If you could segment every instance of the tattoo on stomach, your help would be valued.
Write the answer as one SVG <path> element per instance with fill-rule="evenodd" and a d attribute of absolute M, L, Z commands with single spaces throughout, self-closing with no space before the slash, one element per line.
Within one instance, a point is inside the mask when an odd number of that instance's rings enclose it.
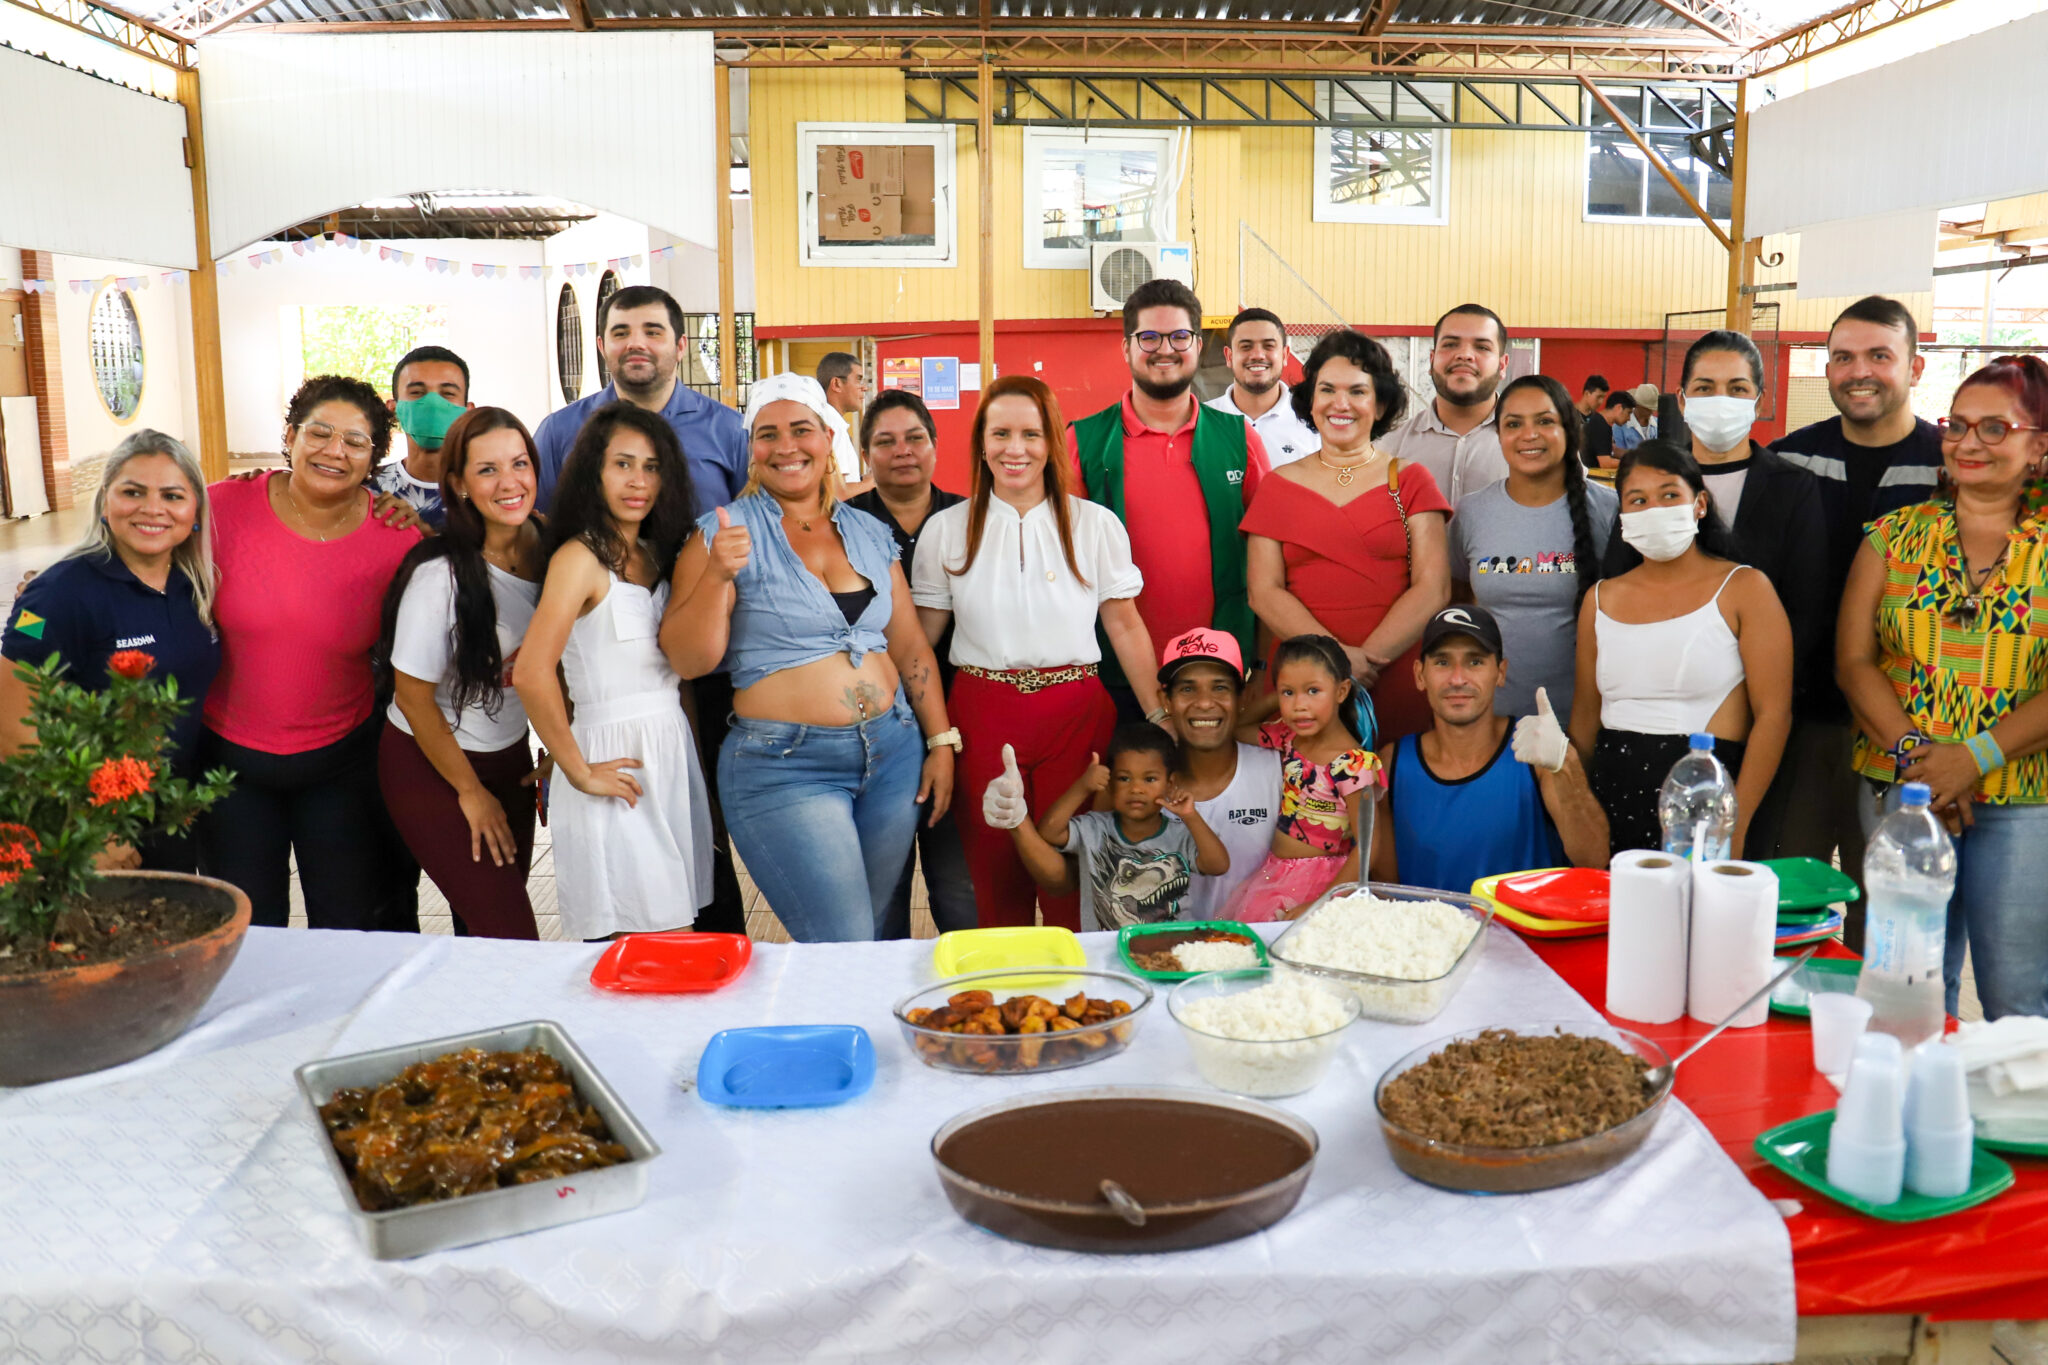
<path fill-rule="evenodd" d="M 887 707 L 887 702 L 881 689 L 871 682 L 862 681 L 843 690 L 842 699 L 850 716 L 858 722 L 883 714 Z"/>

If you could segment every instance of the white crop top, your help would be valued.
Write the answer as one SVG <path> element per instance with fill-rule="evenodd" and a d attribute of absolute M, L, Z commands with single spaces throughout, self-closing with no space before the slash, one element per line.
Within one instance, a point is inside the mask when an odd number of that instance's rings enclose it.
<path fill-rule="evenodd" d="M 1718 599 L 1730 579 L 1745 566 L 1737 565 L 1707 604 L 1682 616 L 1644 625 L 1616 622 L 1599 609 L 1599 583 L 1594 586 L 1597 653 L 1596 679 L 1601 699 L 1601 724 L 1611 730 L 1660 735 L 1685 735 L 1705 731 L 1720 704 L 1746 680 L 1738 642 L 1718 607 Z"/>

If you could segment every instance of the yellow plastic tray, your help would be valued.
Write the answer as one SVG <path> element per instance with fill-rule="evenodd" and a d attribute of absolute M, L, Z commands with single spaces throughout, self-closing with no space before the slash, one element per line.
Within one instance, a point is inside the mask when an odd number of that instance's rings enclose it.
<path fill-rule="evenodd" d="M 1018 926 L 947 932 L 937 939 L 933 957 L 934 970 L 943 978 L 1012 967 L 1048 965 L 1079 968 L 1086 965 L 1085 953 L 1074 932 L 1056 926 Z"/>

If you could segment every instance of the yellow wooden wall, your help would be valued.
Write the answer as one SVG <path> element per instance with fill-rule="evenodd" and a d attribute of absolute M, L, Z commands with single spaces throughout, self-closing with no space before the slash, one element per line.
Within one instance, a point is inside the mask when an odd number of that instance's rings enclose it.
<path fill-rule="evenodd" d="M 1351 323 L 1426 328 L 1447 307 L 1466 300 L 1486 303 L 1516 329 L 1660 329 L 1666 313 L 1723 306 L 1728 258 L 1715 237 L 1698 223 L 1627 225 L 1583 222 L 1585 137 L 1574 132 L 1452 132 L 1448 222 L 1442 226 L 1316 223 L 1312 218 L 1313 131 L 1306 128 L 1201 128 L 1193 131 L 1188 176 L 1179 200 L 1179 234 L 1196 245 L 1197 289 L 1212 315 L 1237 307 L 1242 219 Z M 978 151 L 973 127 L 959 128 L 957 173 L 959 264 L 947 269 L 799 267 L 796 126 L 801 121 L 901 122 L 905 112 L 903 77 L 889 70 L 791 71 L 752 72 L 750 122 L 758 327 L 840 325 L 869 331 L 895 323 L 962 320 L 978 317 Z M 995 129 L 994 226 L 998 319 L 1089 317 L 1087 272 L 1032 270 L 1022 267 L 1022 128 Z M 1782 330 L 1825 330 L 1841 302 L 1802 303 L 1780 293 Z M 1254 243 L 1244 266 L 1252 283 L 1283 277 Z M 1771 241 L 1787 260 L 1761 279 L 1796 279 L 1796 260 L 1785 242 Z M 1306 305 L 1289 298 L 1280 309 L 1305 313 Z"/>

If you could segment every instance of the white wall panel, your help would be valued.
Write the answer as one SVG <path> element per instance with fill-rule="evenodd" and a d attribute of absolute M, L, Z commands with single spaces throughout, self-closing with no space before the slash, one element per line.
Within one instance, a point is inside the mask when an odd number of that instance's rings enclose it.
<path fill-rule="evenodd" d="M 678 32 L 587 33 L 583 32 L 389 34 L 329 37 L 302 33 L 211 38 L 198 45 L 214 252 L 217 258 L 292 225 L 367 200 L 430 190 L 489 189 L 561 197 L 716 247 L 711 188 L 714 163 L 713 76 L 710 35 Z"/>
<path fill-rule="evenodd" d="M 191 268 L 197 263 L 190 176 L 184 162 L 185 115 L 182 107 L 14 50 L 0 48 L 0 240 L 24 247 L 130 261 L 168 268 Z"/>
<path fill-rule="evenodd" d="M 1745 229 L 1753 237 L 1914 209 L 1934 209 L 2012 197 L 2048 188 L 2048 160 L 2040 154 L 2032 131 L 2048 124 L 2048 13 L 2041 13 L 1934 48 L 1897 62 L 1765 105 L 1750 115 Z"/>

